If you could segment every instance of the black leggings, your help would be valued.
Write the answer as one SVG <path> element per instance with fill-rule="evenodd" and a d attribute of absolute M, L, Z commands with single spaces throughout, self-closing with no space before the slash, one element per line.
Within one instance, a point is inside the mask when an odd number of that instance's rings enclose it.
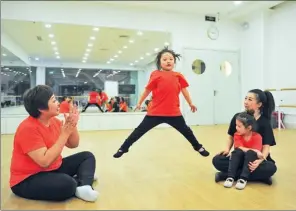
<path fill-rule="evenodd" d="M 235 178 L 237 177 L 241 179 L 248 180 L 251 173 L 251 172 L 248 166 L 249 162 L 252 162 L 259 158 L 257 158 L 257 154 L 255 151 L 251 150 L 249 150 L 246 152 L 238 148 L 236 148 L 231 154 L 229 167 L 228 172 L 228 177 Z M 238 170 L 241 169 L 241 173 L 239 174 Z"/>
<path fill-rule="evenodd" d="M 98 103 L 87 103 L 87 105 L 85 107 L 82 112 L 85 112 L 87 108 L 91 105 L 94 105 L 99 108 L 100 111 L 104 113 L 103 109 L 101 107 Z"/>
<path fill-rule="evenodd" d="M 41 172 L 31 176 L 26 179 L 20 183 L 16 185 L 11 188 L 13 193 L 19 196 L 24 198 L 36 200 L 57 201 L 62 201 L 70 198 L 74 196 L 76 191 L 77 186 L 92 185 L 95 171 L 96 163 L 94 155 L 90 152 L 82 152 L 63 158 L 62 164 L 60 168 L 56 170 L 48 172 Z M 76 176 L 75 178 L 72 176 Z"/>
<path fill-rule="evenodd" d="M 185 120 L 184 120 L 183 116 L 170 117 L 154 116 L 145 116 L 145 117 L 138 127 L 133 131 L 120 148 L 123 152 L 127 152 L 130 146 L 134 143 L 140 138 L 147 132 L 158 125 L 164 123 L 166 123 L 173 127 L 181 133 L 191 144 L 195 150 L 199 150 L 202 146 L 197 140 L 192 131 L 186 124 Z"/>
<path fill-rule="evenodd" d="M 272 176 L 274 175 L 277 170 L 277 168 L 274 162 L 270 161 L 263 161 L 249 176 L 249 181 L 263 181 L 268 179 Z M 212 162 L 215 168 L 222 173 L 221 175 L 222 179 L 226 179 L 228 175 L 229 166 L 230 162 L 230 157 L 227 157 L 223 155 L 217 155 L 213 158 Z M 240 166 L 235 176 L 235 179 L 239 178 L 242 172 L 242 166 Z"/>

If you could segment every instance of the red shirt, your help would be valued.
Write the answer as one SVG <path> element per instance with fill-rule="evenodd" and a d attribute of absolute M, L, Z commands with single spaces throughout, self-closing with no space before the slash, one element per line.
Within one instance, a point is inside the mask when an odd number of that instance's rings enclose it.
<path fill-rule="evenodd" d="M 89 103 L 97 103 L 97 99 L 99 95 L 96 91 L 92 91 L 90 92 L 89 93 Z"/>
<path fill-rule="evenodd" d="M 126 102 L 121 102 L 120 105 L 120 109 L 124 111 L 125 112 L 129 111 L 128 110 L 128 108 Z"/>
<path fill-rule="evenodd" d="M 70 105 L 67 101 L 63 101 L 62 103 L 61 101 L 60 108 L 59 112 L 62 113 L 69 113 L 70 111 Z"/>
<path fill-rule="evenodd" d="M 11 163 L 10 172 L 10 187 L 14 186 L 30 176 L 38 173 L 42 171 L 50 171 L 58 169 L 62 163 L 62 156 L 60 155 L 49 167 L 45 168 L 41 167 L 31 159 L 27 153 L 44 147 L 49 148 L 56 142 L 60 134 L 61 126 L 61 121 L 54 117 L 50 121 L 50 125 L 51 126 L 47 127 L 41 123 L 36 119 L 31 116 L 27 118 L 19 125 L 15 134 L 14 141 Z"/>
<path fill-rule="evenodd" d="M 99 97 L 98 101 L 98 103 L 101 107 L 102 103 L 103 103 L 108 101 L 108 97 L 106 93 L 105 92 L 101 92 L 101 94 L 98 94 Z"/>
<path fill-rule="evenodd" d="M 156 70 L 151 73 L 149 82 L 145 89 L 152 90 L 152 100 L 150 103 L 149 108 L 147 114 L 149 116 L 182 116 L 179 106 L 180 106 L 179 97 L 182 88 L 185 88 L 189 86 L 186 80 L 181 73 L 176 72 L 172 71 L 162 71 Z"/>
<path fill-rule="evenodd" d="M 250 140 L 246 141 L 242 135 L 240 135 L 236 132 L 234 135 L 234 146 L 235 148 L 239 147 L 243 147 L 252 149 L 256 149 L 261 151 L 262 149 L 262 138 L 260 134 L 255 132 L 252 132 L 252 136 L 251 136 Z"/>

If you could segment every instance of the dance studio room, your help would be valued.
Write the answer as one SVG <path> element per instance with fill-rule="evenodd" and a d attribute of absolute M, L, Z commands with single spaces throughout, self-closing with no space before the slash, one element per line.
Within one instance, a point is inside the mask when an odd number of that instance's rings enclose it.
<path fill-rule="evenodd" d="M 296 147 L 296 74 L 294 68 L 296 44 L 296 1 L 1 1 L 1 210 L 35 209 L 40 210 L 202 210 L 242 209 L 255 210 L 295 210 L 296 180 L 295 160 L 292 156 Z"/>

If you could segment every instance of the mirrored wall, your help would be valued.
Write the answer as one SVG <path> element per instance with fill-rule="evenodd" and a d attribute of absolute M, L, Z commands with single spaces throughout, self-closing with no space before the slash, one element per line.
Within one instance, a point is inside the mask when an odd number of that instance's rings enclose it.
<path fill-rule="evenodd" d="M 51 87 L 61 103 L 65 101 L 71 105 L 77 104 L 80 111 L 88 113 L 107 112 L 133 112 L 141 94 L 148 81 L 150 72 L 157 52 L 166 46 L 170 46 L 171 40 L 169 33 L 150 31 L 142 31 L 119 28 L 66 24 L 59 24 L 1 19 L 2 31 L 6 39 L 2 42 L 1 81 L 1 100 L 2 112 L 13 114 L 26 114 L 23 104 L 23 92 L 37 84 L 45 84 Z M 139 112 L 145 112 L 147 106 L 144 102 L 143 107 Z"/>

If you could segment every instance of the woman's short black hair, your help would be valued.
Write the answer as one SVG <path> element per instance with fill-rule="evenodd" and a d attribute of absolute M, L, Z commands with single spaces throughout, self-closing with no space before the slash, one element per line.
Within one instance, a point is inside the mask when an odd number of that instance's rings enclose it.
<path fill-rule="evenodd" d="M 173 58 L 174 56 L 174 61 L 176 64 L 176 59 L 180 60 L 181 55 L 176 53 L 172 50 L 168 49 L 167 45 L 165 48 L 164 48 L 159 52 L 158 53 L 155 60 L 157 68 L 159 69 L 157 70 L 161 70 L 161 58 L 164 53 L 168 53 L 172 54 Z"/>
<path fill-rule="evenodd" d="M 37 86 L 28 90 L 24 93 L 24 105 L 26 110 L 29 114 L 31 116 L 35 118 L 37 118 L 39 117 L 41 113 L 39 110 L 44 110 L 48 109 L 48 102 L 53 95 L 53 91 L 52 90 L 49 86 L 45 85 L 37 85 Z"/>

